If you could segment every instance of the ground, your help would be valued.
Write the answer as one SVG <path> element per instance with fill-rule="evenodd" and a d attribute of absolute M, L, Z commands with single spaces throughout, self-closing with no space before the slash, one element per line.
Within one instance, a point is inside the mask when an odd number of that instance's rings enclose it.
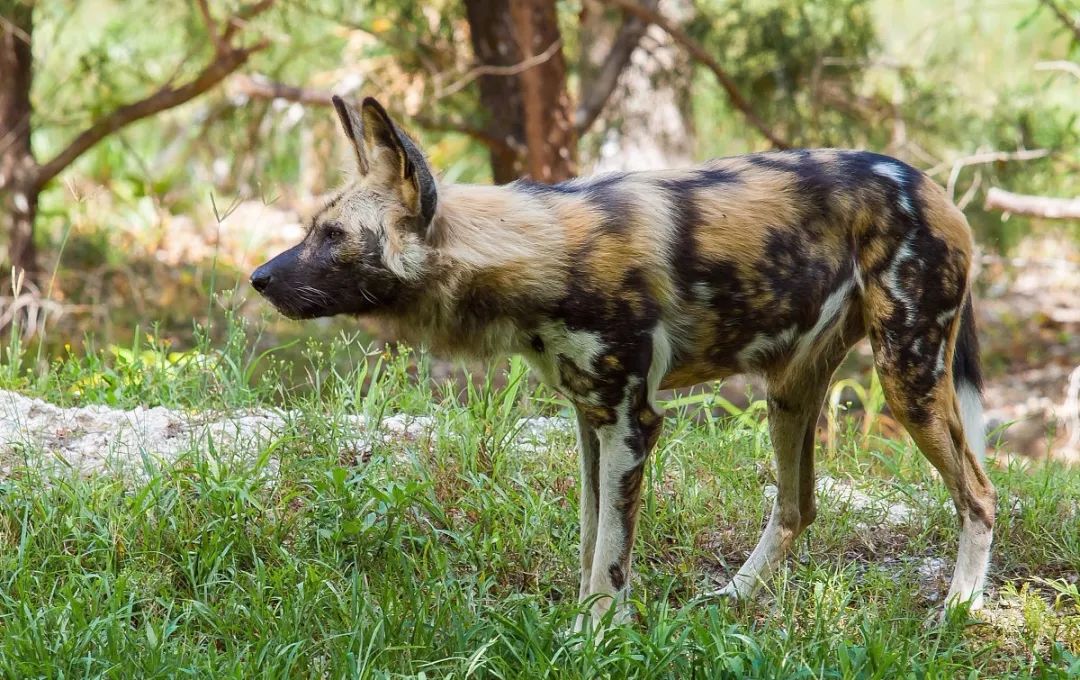
<path fill-rule="evenodd" d="M 183 671 L 208 676 L 431 677 L 947 677 L 971 674 L 1065 678 L 1080 671 L 1080 469 L 994 456 L 989 467 L 1001 498 L 986 610 L 939 620 L 957 539 L 955 519 L 945 489 L 907 440 L 863 436 L 857 421 L 840 418 L 834 448 L 820 453 L 819 516 L 762 598 L 737 606 L 699 598 L 733 573 L 751 550 L 766 517 L 773 478 L 767 432 L 757 407 L 719 419 L 706 407 L 717 393 L 675 402 L 648 472 L 633 588 L 637 614 L 632 624 L 610 630 L 601 642 L 570 634 L 577 607 L 577 466 L 564 403 L 542 388 L 534 388 L 518 362 L 491 368 L 493 378 L 455 397 L 433 393 L 426 361 L 408 353 L 383 354 L 341 373 L 328 356 L 355 351 L 348 338 L 305 352 L 307 389 L 280 390 L 273 357 L 254 353 L 234 328 L 227 343 L 193 361 L 158 362 L 154 351 L 121 368 L 74 355 L 29 378 L 0 366 L 0 411 L 0 676 L 173 677 Z"/>

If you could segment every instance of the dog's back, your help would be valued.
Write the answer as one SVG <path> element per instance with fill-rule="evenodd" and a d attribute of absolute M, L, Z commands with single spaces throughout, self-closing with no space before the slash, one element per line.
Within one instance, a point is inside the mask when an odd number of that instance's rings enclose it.
<path fill-rule="evenodd" d="M 675 351 L 663 386 L 685 386 L 737 372 L 775 369 L 792 360 L 809 358 L 815 346 L 839 333 L 861 336 L 863 313 L 850 314 L 858 299 L 883 289 L 885 299 L 865 299 L 885 314 L 901 299 L 932 297 L 941 288 L 954 295 L 966 287 L 972 237 L 961 214 L 948 203 L 942 190 L 922 173 L 897 160 L 869 152 L 820 150 L 755 154 L 717 160 L 693 169 L 615 174 L 550 186 L 518 182 L 516 189 L 554 211 L 566 233 L 564 296 L 556 303 L 573 327 L 648 327 L 657 319 L 666 324 Z M 934 268 L 937 279 L 924 281 L 924 268 Z M 923 307 L 940 307 L 943 303 L 926 299 Z"/>

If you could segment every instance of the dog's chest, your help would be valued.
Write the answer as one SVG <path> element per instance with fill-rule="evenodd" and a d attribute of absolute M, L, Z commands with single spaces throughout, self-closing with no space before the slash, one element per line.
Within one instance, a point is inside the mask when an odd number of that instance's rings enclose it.
<path fill-rule="evenodd" d="M 552 322 L 543 324 L 529 335 L 527 348 L 522 351 L 522 355 L 545 384 L 557 390 L 576 403 L 600 404 L 604 369 L 609 368 L 613 358 L 607 353 L 608 345 L 599 333 L 580 330 L 569 330 L 564 325 Z"/>

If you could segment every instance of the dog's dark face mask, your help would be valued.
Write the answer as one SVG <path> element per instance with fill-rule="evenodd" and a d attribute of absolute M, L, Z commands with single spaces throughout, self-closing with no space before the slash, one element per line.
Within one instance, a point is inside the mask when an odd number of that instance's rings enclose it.
<path fill-rule="evenodd" d="M 436 208 L 437 192 L 435 182 L 422 153 L 373 98 L 366 99 L 360 113 L 335 96 L 334 103 L 357 158 L 359 176 L 313 218 L 304 240 L 257 268 L 250 278 L 253 287 L 289 318 L 303 319 L 346 314 L 366 314 L 387 309 L 402 299 L 422 279 L 430 254 L 428 236 Z"/>

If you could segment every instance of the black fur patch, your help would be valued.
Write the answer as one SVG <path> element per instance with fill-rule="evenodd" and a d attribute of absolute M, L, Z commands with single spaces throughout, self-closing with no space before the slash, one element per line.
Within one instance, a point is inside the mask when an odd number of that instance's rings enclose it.
<path fill-rule="evenodd" d="M 953 375 L 955 385 L 959 386 L 964 384 L 972 386 L 981 394 L 983 387 L 983 381 L 979 357 L 979 343 L 975 328 L 972 300 L 969 293 L 964 303 L 953 361 Z"/>
<path fill-rule="evenodd" d="M 620 565 L 612 563 L 609 567 L 608 571 L 610 580 L 613 587 L 616 591 L 623 589 L 625 585 L 625 576 Z"/>

